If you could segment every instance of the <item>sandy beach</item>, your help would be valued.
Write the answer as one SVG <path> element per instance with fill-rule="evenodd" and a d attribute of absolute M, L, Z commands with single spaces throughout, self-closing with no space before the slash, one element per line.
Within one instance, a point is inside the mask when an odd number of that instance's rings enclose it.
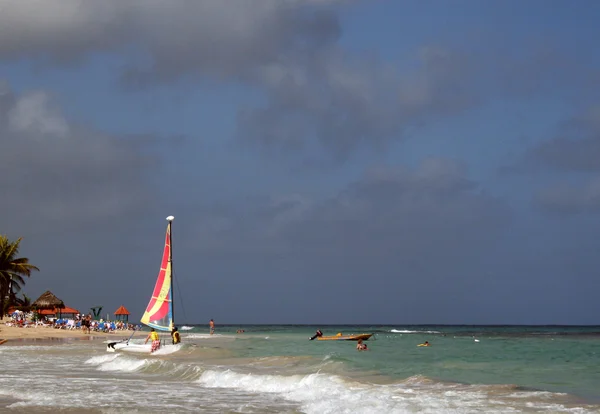
<path fill-rule="evenodd" d="M 61 329 L 57 329 L 41 326 L 24 328 L 8 326 L 4 323 L 10 320 L 5 318 L 0 321 L 0 342 L 5 340 L 13 345 L 17 342 L 23 342 L 29 340 L 41 340 L 66 339 L 70 338 L 92 340 L 98 338 L 104 338 L 109 337 L 118 340 L 129 337 L 132 331 L 118 331 L 114 333 L 93 332 L 90 334 L 85 334 L 79 329 L 75 330 Z"/>

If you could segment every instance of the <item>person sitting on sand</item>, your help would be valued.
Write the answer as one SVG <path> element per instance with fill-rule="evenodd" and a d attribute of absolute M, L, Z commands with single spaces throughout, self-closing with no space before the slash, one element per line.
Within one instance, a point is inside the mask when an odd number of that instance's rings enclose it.
<path fill-rule="evenodd" d="M 153 341 L 151 343 L 151 351 L 149 352 L 153 353 L 160 348 L 160 341 L 158 333 L 156 332 L 154 328 L 151 328 L 151 330 L 146 339 L 145 342 L 146 344 L 149 340 Z"/>
<path fill-rule="evenodd" d="M 359 339 L 357 343 L 356 349 L 360 351 L 367 350 L 368 350 L 367 345 L 363 343 L 363 340 L 361 339 Z"/>

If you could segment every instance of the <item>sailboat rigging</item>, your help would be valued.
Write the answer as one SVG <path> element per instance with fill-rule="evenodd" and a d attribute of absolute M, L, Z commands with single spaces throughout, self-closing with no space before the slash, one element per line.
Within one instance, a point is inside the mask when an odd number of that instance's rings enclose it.
<path fill-rule="evenodd" d="M 167 217 L 168 224 L 160 269 L 153 292 L 145 311 L 141 319 L 141 323 L 155 330 L 172 333 L 174 326 L 173 283 L 172 242 L 171 235 L 172 221 L 174 220 L 174 216 Z M 139 344 L 131 343 L 131 336 L 128 340 L 119 342 L 112 342 L 108 344 L 107 351 L 112 352 L 119 350 L 138 352 L 150 352 L 151 348 L 151 344 Z M 171 346 L 174 345 L 164 345 L 160 348 Z"/>

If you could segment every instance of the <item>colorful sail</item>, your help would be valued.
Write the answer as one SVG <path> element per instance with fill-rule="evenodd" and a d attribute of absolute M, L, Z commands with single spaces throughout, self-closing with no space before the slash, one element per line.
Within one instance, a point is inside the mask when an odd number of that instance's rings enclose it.
<path fill-rule="evenodd" d="M 169 220 L 161 265 L 155 287 L 151 298 L 145 312 L 142 317 L 141 322 L 146 325 L 161 331 L 171 331 L 173 328 L 173 318 L 172 287 L 171 279 L 172 275 L 171 250 L 171 239 L 170 235 L 171 229 L 171 221 Z"/>

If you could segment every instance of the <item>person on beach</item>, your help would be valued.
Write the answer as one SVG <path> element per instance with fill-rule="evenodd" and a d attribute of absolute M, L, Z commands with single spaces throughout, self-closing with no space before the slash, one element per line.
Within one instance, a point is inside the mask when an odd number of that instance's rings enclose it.
<path fill-rule="evenodd" d="M 367 345 L 363 343 L 363 340 L 361 339 L 359 339 L 357 343 L 356 349 L 360 351 L 368 350 Z"/>
<path fill-rule="evenodd" d="M 156 332 L 154 328 L 151 328 L 151 330 L 145 341 L 145 345 L 149 340 L 153 341 L 151 343 L 151 350 L 150 352 L 152 353 L 159 349 L 160 345 L 160 341 L 158 333 Z"/>
<path fill-rule="evenodd" d="M 209 322 L 210 331 L 210 335 L 213 335 L 215 330 L 215 325 L 213 320 L 212 318 Z"/>
<path fill-rule="evenodd" d="M 84 334 L 90 334 L 91 332 L 91 318 L 88 314 L 87 316 L 84 316 L 82 320 L 82 330 Z"/>
<path fill-rule="evenodd" d="M 177 327 L 174 327 L 172 333 L 171 332 L 172 338 L 172 342 L 174 345 L 180 343 L 181 341 L 180 335 L 178 331 Z"/>

